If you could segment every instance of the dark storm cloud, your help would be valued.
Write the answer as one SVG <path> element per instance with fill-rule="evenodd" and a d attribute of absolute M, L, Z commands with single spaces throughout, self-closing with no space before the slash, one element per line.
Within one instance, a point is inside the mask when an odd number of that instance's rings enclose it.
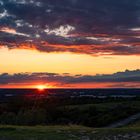
<path fill-rule="evenodd" d="M 12 74 L 4 73 L 0 75 L 0 84 L 14 84 L 23 83 L 21 84 L 28 83 L 35 83 L 39 82 L 46 83 L 56 83 L 64 85 L 74 84 L 87 83 L 120 83 L 118 84 L 123 83 L 123 84 L 127 83 L 131 84 L 132 83 L 140 83 L 140 70 L 135 70 L 131 71 L 127 70 L 123 72 L 119 72 L 112 74 L 92 75 L 71 75 L 68 73 L 64 74 L 50 73 L 20 73 Z"/>
<path fill-rule="evenodd" d="M 33 0 L 0 0 L 0 44 L 5 46 L 9 48 L 19 48 L 21 44 L 32 44 L 25 48 L 31 49 L 34 45 L 34 49 L 41 51 L 50 52 L 64 52 L 66 51 L 78 53 L 95 54 L 106 54 L 129 55 L 140 55 L 140 1 L 138 0 L 85 0 Z M 11 29 L 15 30 L 15 34 L 8 31 Z M 3 28 L 7 28 L 7 30 L 3 30 Z"/>

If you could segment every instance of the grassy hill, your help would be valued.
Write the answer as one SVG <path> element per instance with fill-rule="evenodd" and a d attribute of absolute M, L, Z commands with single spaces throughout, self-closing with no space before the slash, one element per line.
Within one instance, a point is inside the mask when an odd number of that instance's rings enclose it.
<path fill-rule="evenodd" d="M 75 104 L 71 103 L 69 105 L 65 100 L 62 104 L 60 101 L 56 101 L 55 99 L 49 99 L 48 101 L 41 99 L 43 100 L 37 100 L 37 104 L 34 105 L 34 100 L 33 102 L 26 100 L 20 99 L 22 100 L 14 99 L 6 103 L 1 103 L 0 106 L 0 124 L 3 125 L 35 125 L 66 125 L 71 124 L 78 125 L 82 125 L 90 127 L 104 127 L 109 125 L 120 120 L 127 118 L 132 115 L 134 115 L 140 112 L 140 100 L 125 100 L 127 101 L 120 99 L 118 100 L 114 99 L 114 101 L 107 99 L 103 102 L 102 101 L 94 100 L 91 104 L 88 100 L 86 104 Z M 77 99 L 80 101 L 78 101 L 82 103 L 81 99 Z"/>
<path fill-rule="evenodd" d="M 3 140 L 117 140 L 115 139 L 122 140 L 132 140 L 136 140 L 140 139 L 140 127 L 129 127 L 123 128 L 107 129 L 103 128 L 101 129 L 85 127 L 81 126 L 71 125 L 69 126 L 37 126 L 33 127 L 21 126 L 0 126 L 0 139 Z"/>
<path fill-rule="evenodd" d="M 33 102 L 26 100 L 25 101 L 21 100 L 14 99 L 6 103 L 1 103 L 0 106 L 1 110 L 0 115 L 0 140 L 140 140 L 140 120 L 133 122 L 134 123 L 121 128 L 104 128 L 108 125 L 128 117 L 132 115 L 140 112 L 140 100 L 115 100 L 113 101 L 109 99 L 103 102 L 95 101 L 97 100 L 91 102 L 87 101 L 87 103 L 82 103 L 82 101 L 78 101 L 82 104 L 78 104 L 76 99 L 77 104 L 73 103 L 67 103 L 64 99 L 63 103 L 54 99 L 50 99 L 50 101 L 39 100 L 37 106 L 33 108 Z M 85 127 L 89 125 L 91 127 Z"/>

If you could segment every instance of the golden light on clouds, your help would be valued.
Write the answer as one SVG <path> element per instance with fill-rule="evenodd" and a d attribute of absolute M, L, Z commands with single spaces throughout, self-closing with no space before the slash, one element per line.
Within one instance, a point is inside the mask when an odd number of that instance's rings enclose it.
<path fill-rule="evenodd" d="M 26 36 L 29 37 L 29 35 L 22 33 L 18 32 L 14 29 L 7 27 L 2 27 L 1 29 L 0 27 L 0 31 L 3 32 L 16 35 Z"/>

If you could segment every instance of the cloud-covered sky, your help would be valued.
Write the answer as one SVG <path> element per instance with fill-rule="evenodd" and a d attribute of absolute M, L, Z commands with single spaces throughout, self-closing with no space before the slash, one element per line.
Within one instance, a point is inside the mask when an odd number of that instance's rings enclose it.
<path fill-rule="evenodd" d="M 19 85 L 17 84 L 26 85 L 34 85 L 38 83 L 40 83 L 44 85 L 50 85 L 58 87 L 79 87 L 80 84 L 88 84 L 87 88 L 88 87 L 92 87 L 96 88 L 98 84 L 100 85 L 101 83 L 102 87 L 136 87 L 140 86 L 140 69 L 131 71 L 127 70 L 123 72 L 119 72 L 111 74 L 106 74 L 98 75 L 100 74 L 94 75 L 72 75 L 68 73 L 61 74 L 53 73 L 18 73 L 12 74 L 4 73 L 0 75 L 0 85 Z"/>
<path fill-rule="evenodd" d="M 106 87 L 140 87 L 140 18 L 140 0 L 0 0 L 0 77 L 0 88 L 5 86 L 10 87 L 19 85 L 27 87 L 27 85 L 34 85 L 38 83 L 47 84 L 47 83 L 55 87 L 82 87 Z"/>
<path fill-rule="evenodd" d="M 109 55 L 140 55 L 140 0 L 0 0 L 0 47 L 6 47 L 10 49 L 24 48 L 25 49 L 35 49 L 44 52 L 68 52 L 89 54 L 94 56 L 110 54 Z"/>

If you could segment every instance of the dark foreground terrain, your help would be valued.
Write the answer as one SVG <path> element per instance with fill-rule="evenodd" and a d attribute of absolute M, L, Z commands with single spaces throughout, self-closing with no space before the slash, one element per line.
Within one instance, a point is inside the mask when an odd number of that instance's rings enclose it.
<path fill-rule="evenodd" d="M 41 91 L 34 89 L 0 89 L 0 124 L 5 125 L 67 125 L 71 124 L 76 125 L 82 125 L 90 127 L 104 127 L 133 115 L 140 113 L 140 89 L 50 89 Z"/>
<path fill-rule="evenodd" d="M 32 93 L 32 90 L 14 90 L 14 92 L 11 90 L 0 90 L 2 92 L 0 98 L 0 140 L 140 140 L 140 101 L 139 90 L 136 90 L 136 95 L 134 90 L 121 90 L 123 89 L 115 91 L 115 95 L 111 90 L 103 90 L 103 95 L 101 89 L 93 92 L 99 92 L 98 94 L 92 93 L 92 90 L 85 91 L 80 90 L 72 91 L 75 92 L 71 94 L 67 93 L 63 93 L 61 89 L 58 93 L 49 93 L 42 91 L 34 90 Z M 104 92 L 112 92 L 108 94 Z M 117 94 L 117 92 L 121 92 L 121 94 Z M 91 94 L 87 94 L 88 91 Z M 67 90 L 70 92 L 72 90 Z M 79 93 L 74 93 L 77 91 Z"/>
<path fill-rule="evenodd" d="M 124 128 L 106 129 L 96 129 L 87 127 L 70 125 L 71 126 L 37 126 L 33 127 L 21 126 L 0 126 L 0 140 L 139 140 L 140 138 L 140 127 L 130 127 Z"/>

